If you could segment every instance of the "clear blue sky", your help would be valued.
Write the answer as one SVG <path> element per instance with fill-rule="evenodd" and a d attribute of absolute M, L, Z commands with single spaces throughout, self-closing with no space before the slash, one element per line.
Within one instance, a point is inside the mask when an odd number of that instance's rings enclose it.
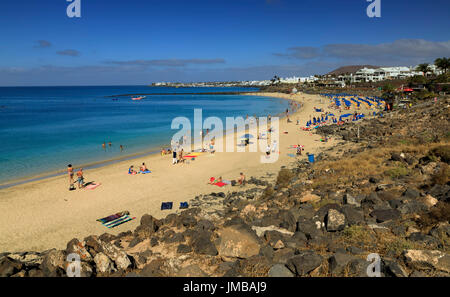
<path fill-rule="evenodd" d="M 207 81 L 269 79 L 276 74 L 280 76 L 302 76 L 325 73 L 343 65 L 358 64 L 411 66 L 421 62 L 432 62 L 436 57 L 450 56 L 450 0 L 381 0 L 381 18 L 368 18 L 366 8 L 370 3 L 365 0 L 226 0 L 192 1 L 114 0 L 81 0 L 81 18 L 68 18 L 65 10 L 70 3 L 63 0 L 0 1 L 0 85 L 77 85 L 146 84 L 157 81 Z"/>

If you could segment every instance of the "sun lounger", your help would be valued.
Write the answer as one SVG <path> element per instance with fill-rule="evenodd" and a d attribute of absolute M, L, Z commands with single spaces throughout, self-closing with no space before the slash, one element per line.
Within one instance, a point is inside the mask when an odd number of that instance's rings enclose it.
<path fill-rule="evenodd" d="M 162 202 L 161 206 L 161 210 L 163 210 L 172 209 L 173 205 L 173 202 Z"/>

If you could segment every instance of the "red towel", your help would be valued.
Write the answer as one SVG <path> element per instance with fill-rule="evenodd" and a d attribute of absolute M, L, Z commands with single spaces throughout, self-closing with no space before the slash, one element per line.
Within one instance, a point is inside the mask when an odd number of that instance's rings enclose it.
<path fill-rule="evenodd" d="M 218 182 L 218 183 L 213 184 L 220 187 L 222 187 L 226 185 L 226 184 L 222 182 Z"/>

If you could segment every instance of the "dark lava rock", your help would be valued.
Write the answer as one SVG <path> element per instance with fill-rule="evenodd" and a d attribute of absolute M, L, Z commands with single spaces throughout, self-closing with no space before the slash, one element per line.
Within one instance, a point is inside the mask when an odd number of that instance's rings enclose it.
<path fill-rule="evenodd" d="M 329 210 L 332 209 L 336 210 L 339 212 L 341 212 L 341 206 L 335 203 L 331 203 L 323 206 L 316 212 L 316 214 L 319 218 L 320 221 L 325 221 L 325 217 L 327 216 Z"/>
<path fill-rule="evenodd" d="M 408 188 L 403 192 L 402 196 L 406 198 L 413 199 L 419 198 L 420 196 L 420 192 L 412 188 Z"/>
<path fill-rule="evenodd" d="M 301 216 L 298 220 L 297 225 L 297 231 L 301 232 L 306 235 L 308 239 L 311 239 L 321 235 L 323 233 L 320 228 L 319 230 L 316 225 L 312 220 L 302 217 Z"/>
<path fill-rule="evenodd" d="M 197 231 L 213 231 L 215 228 L 215 224 L 208 220 L 203 219 L 198 221 L 196 228 Z"/>
<path fill-rule="evenodd" d="M 134 237 L 136 238 L 133 238 L 129 244 L 129 246 L 130 248 L 135 246 L 141 242 L 143 241 L 143 239 L 139 237 Z"/>
<path fill-rule="evenodd" d="M 268 274 L 269 277 L 291 277 L 295 276 L 293 274 L 285 265 L 281 264 L 276 264 L 272 266 L 269 271 Z"/>
<path fill-rule="evenodd" d="M 393 152 L 391 155 L 391 159 L 389 159 L 393 161 L 397 161 L 401 162 L 404 161 L 403 157 L 398 153 L 397 152 Z"/>
<path fill-rule="evenodd" d="M 197 224 L 197 220 L 193 217 L 189 216 L 182 216 L 180 220 L 183 226 L 188 228 L 193 227 Z"/>
<path fill-rule="evenodd" d="M 304 251 L 299 254 L 293 257 L 288 260 L 286 265 L 291 272 L 298 276 L 304 276 L 306 275 L 321 265 L 323 258 L 319 255 L 312 251 Z"/>
<path fill-rule="evenodd" d="M 334 275 L 339 275 L 341 274 L 343 269 L 347 266 L 349 262 L 355 259 L 355 257 L 351 255 L 349 255 L 345 253 L 339 252 L 337 252 L 329 258 L 329 266 L 330 272 Z"/>
<path fill-rule="evenodd" d="M 392 209 L 377 209 L 379 210 L 375 210 L 370 213 L 370 216 L 374 217 L 378 223 L 380 223 L 385 222 L 390 220 L 394 220 L 400 217 L 400 213 L 398 210 Z"/>
<path fill-rule="evenodd" d="M 8 277 L 13 275 L 22 270 L 23 264 L 18 261 L 15 260 L 8 257 L 5 257 L 0 260 L 0 277 Z"/>
<path fill-rule="evenodd" d="M 102 242 L 106 242 L 108 243 L 116 239 L 116 236 L 113 235 L 108 233 L 103 233 L 103 234 L 99 236 L 99 240 L 104 241 Z M 95 248 L 93 245 L 92 247 L 95 249 Z M 98 251 L 100 251 L 99 249 Z"/>
<path fill-rule="evenodd" d="M 193 249 L 189 246 L 184 244 L 180 244 L 177 249 L 177 253 L 184 254 L 186 253 L 190 253 L 192 250 Z"/>
<path fill-rule="evenodd" d="M 399 277 L 408 277 L 408 275 L 405 269 L 397 262 L 393 260 L 384 260 L 384 265 L 383 269 L 386 276 Z"/>
<path fill-rule="evenodd" d="M 344 205 L 342 208 L 342 213 L 345 215 L 348 225 L 352 226 L 353 225 L 357 225 L 363 222 L 364 222 L 364 215 L 363 211 L 350 205 Z"/>
<path fill-rule="evenodd" d="M 215 246 L 211 241 L 211 234 L 208 232 L 203 232 L 195 235 L 192 239 L 191 245 L 195 253 L 214 256 L 218 254 L 218 252 Z"/>
<path fill-rule="evenodd" d="M 399 213 L 406 214 L 414 214 L 426 211 L 428 210 L 428 208 L 424 203 L 417 201 L 405 201 L 396 209 L 401 212 Z"/>
<path fill-rule="evenodd" d="M 423 243 L 427 245 L 437 245 L 439 244 L 439 240 L 429 235 L 424 234 L 420 232 L 413 232 L 415 233 L 411 233 L 408 238 L 411 242 L 412 241 Z"/>
<path fill-rule="evenodd" d="M 142 270 L 139 274 L 142 277 L 160 277 L 164 276 L 164 272 L 161 269 L 161 268 L 164 264 L 164 260 L 160 259 L 156 259 L 158 260 L 154 260 L 145 266 L 144 266 Z"/>

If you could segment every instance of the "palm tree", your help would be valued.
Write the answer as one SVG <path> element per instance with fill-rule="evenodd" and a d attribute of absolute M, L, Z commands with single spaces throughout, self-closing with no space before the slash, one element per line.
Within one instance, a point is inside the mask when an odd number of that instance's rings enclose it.
<path fill-rule="evenodd" d="M 416 71 L 423 72 L 423 74 L 425 77 L 430 70 L 429 64 L 427 63 L 422 63 L 424 64 L 420 64 L 416 67 Z"/>
<path fill-rule="evenodd" d="M 448 68 L 450 68 L 450 58 L 442 57 L 444 58 L 438 58 L 434 61 L 434 65 L 440 69 L 443 70 L 444 73 L 447 73 Z"/>

